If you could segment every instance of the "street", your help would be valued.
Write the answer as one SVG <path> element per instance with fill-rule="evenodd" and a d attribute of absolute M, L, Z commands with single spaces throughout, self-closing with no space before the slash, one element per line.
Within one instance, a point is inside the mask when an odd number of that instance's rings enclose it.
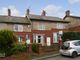
<path fill-rule="evenodd" d="M 40 60 L 80 60 L 80 56 L 79 56 L 75 58 L 73 58 L 65 56 L 59 56 L 61 55 L 58 56 L 49 58 L 43 59 Z"/>

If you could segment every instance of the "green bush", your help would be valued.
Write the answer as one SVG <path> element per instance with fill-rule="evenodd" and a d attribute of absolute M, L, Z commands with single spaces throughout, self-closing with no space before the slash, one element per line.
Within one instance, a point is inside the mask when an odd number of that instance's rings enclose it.
<path fill-rule="evenodd" d="M 38 45 L 35 43 L 33 43 L 32 46 L 32 51 L 36 53 L 38 52 Z"/>
<path fill-rule="evenodd" d="M 80 40 L 80 32 L 64 32 L 62 36 L 62 38 L 63 42 L 69 39 L 70 40 Z"/>
<path fill-rule="evenodd" d="M 0 33 L 0 54 L 2 52 L 6 54 L 6 55 L 10 55 L 12 53 L 10 52 L 13 47 L 13 45 L 16 41 L 17 39 L 13 32 L 8 30 L 1 30 Z"/>
<path fill-rule="evenodd" d="M 25 52 L 27 49 L 27 45 L 23 44 L 24 45 L 20 44 L 15 44 L 13 48 L 12 49 L 13 54 L 16 54 L 21 52 Z"/>

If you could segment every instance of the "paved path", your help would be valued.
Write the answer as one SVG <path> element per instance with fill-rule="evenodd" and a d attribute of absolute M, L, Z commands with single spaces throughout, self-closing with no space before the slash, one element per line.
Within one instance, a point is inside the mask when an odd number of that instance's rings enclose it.
<path fill-rule="evenodd" d="M 59 55 L 59 53 L 55 54 L 45 56 L 32 59 L 33 60 L 40 60 L 49 58 L 54 57 Z"/>

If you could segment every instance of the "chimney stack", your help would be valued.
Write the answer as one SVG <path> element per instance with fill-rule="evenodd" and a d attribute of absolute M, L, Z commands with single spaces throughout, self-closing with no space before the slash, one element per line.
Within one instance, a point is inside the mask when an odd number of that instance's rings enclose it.
<path fill-rule="evenodd" d="M 31 14 L 30 13 L 30 10 L 28 8 L 27 10 L 27 15 Z"/>
<path fill-rule="evenodd" d="M 70 16 L 70 10 L 68 10 L 65 12 L 66 16 Z"/>
<path fill-rule="evenodd" d="M 44 16 L 46 16 L 46 11 L 43 10 L 41 15 Z"/>
<path fill-rule="evenodd" d="M 12 10 L 8 9 L 8 16 L 11 16 L 11 11 Z"/>
<path fill-rule="evenodd" d="M 30 10 L 28 9 L 27 8 L 25 16 L 29 15 L 30 14 Z"/>

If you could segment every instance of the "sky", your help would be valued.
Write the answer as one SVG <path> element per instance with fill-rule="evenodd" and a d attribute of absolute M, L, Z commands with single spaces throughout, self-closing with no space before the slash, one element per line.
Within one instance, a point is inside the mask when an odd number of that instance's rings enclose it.
<path fill-rule="evenodd" d="M 27 8 L 28 9 L 30 9 L 30 14 L 41 15 L 41 13 L 44 9 L 46 11 L 46 15 L 49 16 L 59 17 L 63 18 L 65 15 L 65 11 L 70 10 L 71 14 L 71 15 L 80 16 L 80 0 L 0 0 L 0 15 L 7 15 L 7 10 L 8 8 L 11 9 L 11 15 L 14 16 L 25 16 Z"/>

